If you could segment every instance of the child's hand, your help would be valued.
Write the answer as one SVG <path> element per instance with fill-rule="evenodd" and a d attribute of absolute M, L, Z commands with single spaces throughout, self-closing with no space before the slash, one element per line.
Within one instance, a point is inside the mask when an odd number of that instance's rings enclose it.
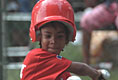
<path fill-rule="evenodd" d="M 99 70 L 97 70 L 97 74 L 96 75 L 91 76 L 92 80 L 102 80 L 102 79 L 99 79 L 102 74 Z M 103 79 L 103 80 L 105 80 Z"/>

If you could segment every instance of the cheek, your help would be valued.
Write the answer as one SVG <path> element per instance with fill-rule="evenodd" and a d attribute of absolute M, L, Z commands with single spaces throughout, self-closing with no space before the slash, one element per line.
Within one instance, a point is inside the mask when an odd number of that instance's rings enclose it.
<path fill-rule="evenodd" d="M 49 43 L 47 40 L 43 39 L 41 41 L 42 48 L 45 48 L 46 49 Z"/>
<path fill-rule="evenodd" d="M 59 40 L 59 44 L 62 48 L 63 47 L 65 46 L 67 42 L 65 40 L 61 40 L 60 42 Z"/>

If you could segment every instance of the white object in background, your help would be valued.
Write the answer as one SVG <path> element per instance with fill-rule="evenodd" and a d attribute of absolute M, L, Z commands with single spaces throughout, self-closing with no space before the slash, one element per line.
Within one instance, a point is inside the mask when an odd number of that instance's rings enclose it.
<path fill-rule="evenodd" d="M 107 70 L 103 69 L 100 70 L 104 79 L 106 80 L 110 78 L 110 74 Z"/>
<path fill-rule="evenodd" d="M 77 31 L 76 34 L 75 41 L 74 42 L 70 42 L 74 45 L 82 45 L 82 31 Z"/>
<path fill-rule="evenodd" d="M 80 80 L 82 79 L 78 76 L 71 76 L 66 80 Z"/>
<path fill-rule="evenodd" d="M 101 62 L 99 65 L 99 67 L 103 69 L 108 69 L 109 71 L 112 67 L 114 65 L 110 62 Z"/>

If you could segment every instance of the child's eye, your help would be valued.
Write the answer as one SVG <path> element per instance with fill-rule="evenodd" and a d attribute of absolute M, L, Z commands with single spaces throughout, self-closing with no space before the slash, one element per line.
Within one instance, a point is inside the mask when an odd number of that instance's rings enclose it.
<path fill-rule="evenodd" d="M 51 38 L 51 35 L 45 35 L 45 38 Z"/>
<path fill-rule="evenodd" d="M 64 38 L 64 35 L 58 35 L 58 38 Z"/>

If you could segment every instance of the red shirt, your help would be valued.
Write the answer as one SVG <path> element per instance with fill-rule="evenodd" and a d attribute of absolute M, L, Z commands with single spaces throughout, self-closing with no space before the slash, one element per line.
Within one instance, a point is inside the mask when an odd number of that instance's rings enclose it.
<path fill-rule="evenodd" d="M 72 62 L 73 61 L 71 61 L 60 56 L 56 54 L 50 53 L 42 49 L 38 48 L 36 49 L 34 49 L 29 52 L 24 61 L 23 64 L 21 71 L 20 78 L 21 76 L 21 80 L 66 80 L 70 75 L 70 73 L 69 72 L 65 72 L 65 70 L 69 67 Z"/>

